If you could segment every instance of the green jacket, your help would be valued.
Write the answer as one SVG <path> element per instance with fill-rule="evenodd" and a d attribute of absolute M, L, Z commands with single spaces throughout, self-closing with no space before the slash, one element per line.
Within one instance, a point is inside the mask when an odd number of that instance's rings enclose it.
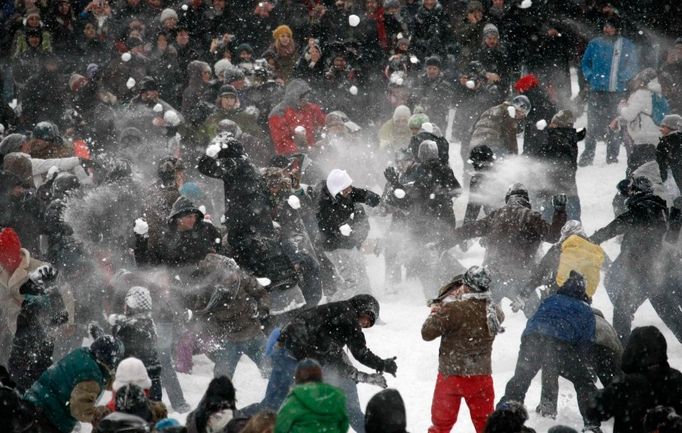
<path fill-rule="evenodd" d="M 40 377 L 25 394 L 23 398 L 42 410 L 47 419 L 63 433 L 68 433 L 72 431 L 78 421 L 91 422 L 95 409 L 96 400 L 101 396 L 110 377 L 100 367 L 88 348 L 83 347 L 74 350 L 43 373 Z"/>
<path fill-rule="evenodd" d="M 349 426 L 348 417 L 346 411 L 346 398 L 342 391 L 335 387 L 324 383 L 306 383 L 295 387 L 291 390 L 278 413 L 275 426 L 275 433 L 346 433 Z"/>

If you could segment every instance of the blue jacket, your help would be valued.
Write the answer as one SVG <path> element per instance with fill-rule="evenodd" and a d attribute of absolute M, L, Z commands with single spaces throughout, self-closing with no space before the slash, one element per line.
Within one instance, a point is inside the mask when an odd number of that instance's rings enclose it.
<path fill-rule="evenodd" d="M 582 59 L 581 67 L 584 75 L 592 91 L 611 92 L 625 92 L 627 88 L 627 82 L 635 76 L 638 71 L 638 57 L 634 44 L 628 39 L 621 36 L 614 38 L 606 38 L 601 36 L 593 39 L 589 42 Z M 621 45 L 621 50 L 614 50 L 615 45 Z M 612 70 L 614 64 L 616 69 Z"/>
<path fill-rule="evenodd" d="M 529 320 L 524 331 L 523 336 L 534 334 L 541 334 L 561 340 L 573 345 L 579 345 L 594 342 L 596 328 L 594 315 L 590 306 L 585 302 L 573 297 L 561 294 L 555 294 L 543 301 L 536 312 Z"/>

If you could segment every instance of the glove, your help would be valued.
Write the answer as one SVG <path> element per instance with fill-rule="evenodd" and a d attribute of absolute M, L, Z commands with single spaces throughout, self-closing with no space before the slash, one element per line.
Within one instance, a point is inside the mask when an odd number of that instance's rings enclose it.
<path fill-rule="evenodd" d="M 384 176 L 387 181 L 391 184 L 397 184 L 399 180 L 399 176 L 395 167 L 391 166 L 388 166 L 384 171 Z"/>
<path fill-rule="evenodd" d="M 557 194 L 559 195 L 554 195 L 552 198 L 552 204 L 555 210 L 565 210 L 565 209 L 567 202 L 567 198 L 565 194 Z"/>
<path fill-rule="evenodd" d="M 38 284 L 43 283 L 54 280 L 58 274 L 58 270 L 48 263 L 39 267 L 32 272 L 29 277 L 33 282 Z"/>
<path fill-rule="evenodd" d="M 371 207 L 375 207 L 380 204 L 381 200 L 381 197 L 377 194 L 371 191 L 367 191 L 366 204 Z"/>
<path fill-rule="evenodd" d="M 148 235 L 149 227 L 146 221 L 145 222 L 142 218 L 138 218 L 135 220 L 135 224 L 133 230 L 136 234 L 142 236 L 146 237 Z"/>
<path fill-rule="evenodd" d="M 395 377 L 396 375 L 397 369 L 397 365 L 395 361 L 397 357 L 391 357 L 393 358 L 388 358 L 383 360 L 383 371 L 392 375 Z"/>
<path fill-rule="evenodd" d="M 358 382 L 366 383 L 368 384 L 377 386 L 383 389 L 387 388 L 387 383 L 385 377 L 380 373 L 374 373 L 370 374 L 362 372 L 358 372 L 356 376 Z"/>
<path fill-rule="evenodd" d="M 512 311 L 515 313 L 521 310 L 525 307 L 525 301 L 521 298 L 517 296 L 512 300 L 511 307 Z"/>

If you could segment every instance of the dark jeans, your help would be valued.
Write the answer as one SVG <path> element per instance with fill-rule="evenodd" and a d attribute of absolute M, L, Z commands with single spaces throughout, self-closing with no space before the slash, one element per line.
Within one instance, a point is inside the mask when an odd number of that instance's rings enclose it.
<path fill-rule="evenodd" d="M 175 408 L 185 403 L 184 395 L 178 379 L 177 374 L 173 365 L 171 355 L 173 351 L 172 344 L 173 325 L 169 323 L 157 322 L 158 345 L 159 359 L 161 366 L 161 374 L 160 376 L 161 382 L 166 391 L 172 407 Z"/>
<path fill-rule="evenodd" d="M 234 342 L 228 341 L 223 344 L 221 348 L 208 354 L 209 358 L 215 363 L 214 372 L 214 377 L 228 376 L 231 380 L 242 354 L 248 357 L 262 370 L 263 358 L 265 347 L 265 339 L 262 334 L 249 340 L 238 342 Z"/>
<path fill-rule="evenodd" d="M 585 163 L 587 162 L 592 163 L 594 158 L 597 141 L 605 141 L 607 146 L 607 162 L 613 162 L 617 160 L 618 155 L 620 148 L 619 134 L 612 132 L 609 127 L 610 122 L 618 116 L 617 107 L 620 100 L 624 97 L 624 93 L 612 92 L 589 92 L 587 104 L 587 134 L 585 140 L 585 149 L 581 157 L 581 162 Z"/>
<path fill-rule="evenodd" d="M 335 365 L 323 365 L 323 373 L 324 381 L 329 384 L 337 387 L 341 389 L 346 397 L 346 408 L 349 419 L 350 426 L 358 433 L 365 433 L 364 422 L 364 415 L 360 405 L 357 389 L 357 384 L 353 380 L 349 378 L 347 372 Z"/>
<path fill-rule="evenodd" d="M 539 334 L 532 334 L 522 338 L 522 341 L 514 375 L 506 385 L 505 393 L 500 402 L 513 401 L 524 402 L 526 393 L 532 380 L 541 369 L 560 375 L 572 382 L 576 390 L 579 408 L 586 426 L 592 426 L 599 425 L 599 421 L 588 419 L 587 410 L 591 396 L 597 391 L 586 365 L 586 360 L 581 358 L 576 352 L 576 347 L 555 338 Z"/>

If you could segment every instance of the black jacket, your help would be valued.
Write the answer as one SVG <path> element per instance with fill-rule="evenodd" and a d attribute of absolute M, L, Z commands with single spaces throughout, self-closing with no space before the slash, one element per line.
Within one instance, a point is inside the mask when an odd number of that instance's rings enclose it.
<path fill-rule="evenodd" d="M 681 185 L 682 179 L 682 133 L 676 132 L 660 138 L 659 143 L 656 149 L 656 159 L 660 169 L 661 178 L 665 183 L 668 173 L 668 167 L 672 170 L 675 181 L 678 185 Z"/>
<path fill-rule="evenodd" d="M 614 433 L 641 433 L 643 429 L 643 421 L 647 411 L 657 405 L 672 406 L 678 413 L 682 408 L 682 373 L 669 367 L 667 360 L 667 345 L 664 337 L 656 327 L 648 326 L 634 329 L 623 354 L 622 367 L 625 377 L 618 379 L 597 393 L 590 406 L 590 413 L 593 417 L 604 420 L 614 417 Z"/>
<path fill-rule="evenodd" d="M 333 302 L 303 310 L 295 315 L 291 321 L 286 325 L 282 329 L 279 341 L 289 350 L 296 359 L 313 358 L 324 364 L 331 364 L 336 365 L 343 364 L 344 347 L 348 346 L 354 358 L 363 364 L 380 372 L 384 369 L 384 361 L 367 348 L 365 338 L 359 323 L 359 316 L 364 312 L 372 311 L 378 318 L 379 304 L 371 295 L 358 295 L 346 301 Z"/>
<path fill-rule="evenodd" d="M 545 91 L 537 86 L 535 86 L 524 93 L 532 103 L 532 108 L 524 120 L 524 139 L 523 154 L 530 156 L 538 156 L 542 151 L 543 146 L 548 139 L 548 136 L 552 130 L 548 128 L 541 130 L 537 128 L 536 123 L 541 120 L 545 120 L 549 124 L 554 114 L 558 111 L 556 106 L 550 101 L 548 96 Z"/>
<path fill-rule="evenodd" d="M 576 181 L 578 150 L 577 142 L 585 138 L 585 130 L 579 132 L 572 128 L 549 128 L 538 147 L 533 151 L 537 153 L 530 155 L 541 161 L 546 163 L 546 174 L 547 178 L 545 184 L 551 188 L 548 192 L 557 193 L 564 193 L 570 196 L 572 195 L 577 196 L 577 186 Z M 526 154 L 526 146 L 524 143 L 524 154 Z M 526 125 L 535 129 L 535 126 Z"/>
<path fill-rule="evenodd" d="M 124 357 L 134 357 L 140 359 L 146 368 L 150 377 L 159 377 L 161 369 L 157 347 L 157 336 L 155 326 L 150 313 L 141 313 L 122 317 L 114 324 L 112 330 L 112 335 L 124 344 L 125 352 Z"/>
<path fill-rule="evenodd" d="M 438 159 L 444 164 L 449 164 L 449 142 L 442 136 L 439 137 L 428 132 L 422 131 L 412 137 L 409 144 L 409 151 L 411 152 L 415 159 L 417 159 L 420 144 L 426 140 L 431 140 L 436 142 L 438 149 Z"/>

